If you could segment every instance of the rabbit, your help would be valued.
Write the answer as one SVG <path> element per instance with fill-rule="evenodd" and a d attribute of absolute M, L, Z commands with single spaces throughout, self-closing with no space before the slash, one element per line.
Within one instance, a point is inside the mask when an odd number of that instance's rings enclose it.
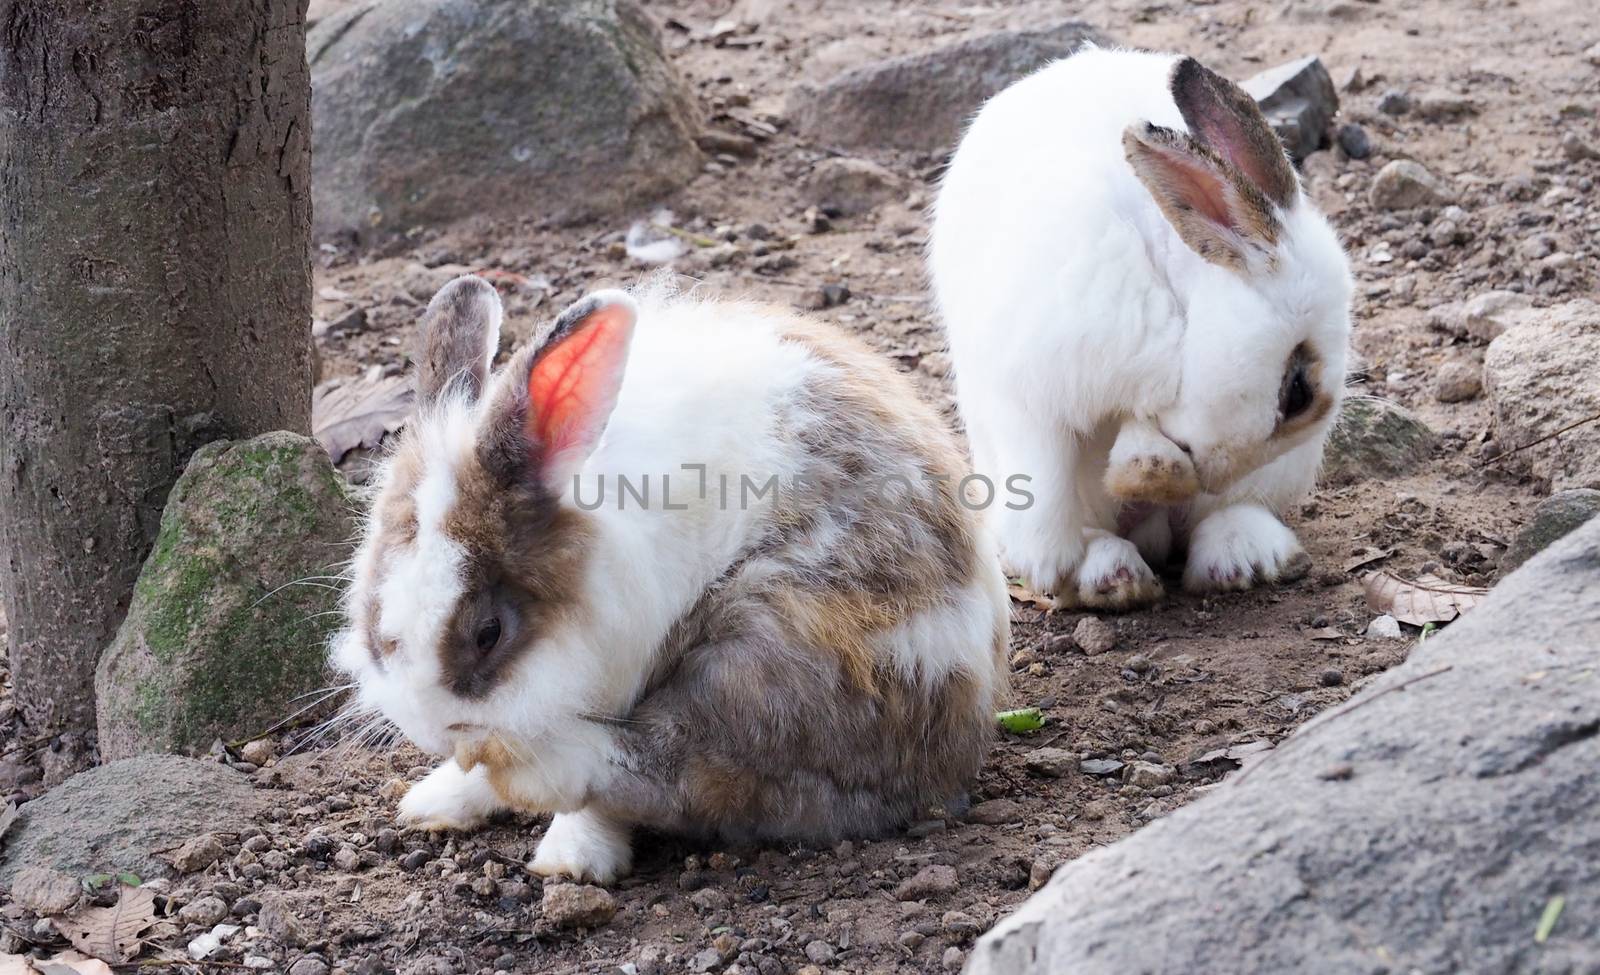
<path fill-rule="evenodd" d="M 1031 587 L 1070 607 L 1121 611 L 1158 601 L 1164 588 L 1151 567 L 1186 549 L 1182 585 L 1193 593 L 1239 590 L 1305 575 L 1311 559 L 1280 515 L 1311 489 L 1345 389 L 1352 285 L 1347 258 L 1330 224 L 1305 196 L 1283 148 L 1249 95 L 1190 57 L 1088 47 L 1019 81 L 984 104 L 955 152 L 935 199 L 928 262 L 938 312 L 947 331 L 958 404 L 978 470 L 993 480 L 1023 476 L 1032 502 L 990 508 L 990 519 L 1006 564 Z"/>
<path fill-rule="evenodd" d="M 676 295 L 658 282 L 636 294 L 600 290 L 569 307 L 539 337 L 491 374 L 502 312 L 494 287 L 470 275 L 446 284 L 427 308 L 415 357 L 418 410 L 381 470 L 330 656 L 358 684 L 358 707 L 379 711 L 421 749 L 448 758 L 402 797 L 398 819 L 428 829 L 471 829 L 499 809 L 554 814 L 528 869 L 605 884 L 629 872 L 634 827 L 732 843 L 832 841 L 880 835 L 961 795 L 986 752 L 1005 682 L 1010 602 L 993 543 L 958 488 L 963 461 L 954 437 L 901 376 L 850 337 L 782 311 Z"/>

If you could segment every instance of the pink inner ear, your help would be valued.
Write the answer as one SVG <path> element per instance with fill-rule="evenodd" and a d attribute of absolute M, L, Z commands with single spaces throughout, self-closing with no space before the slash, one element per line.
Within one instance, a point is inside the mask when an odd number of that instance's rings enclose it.
<path fill-rule="evenodd" d="M 531 442 L 542 447 L 542 462 L 545 466 L 575 450 L 591 450 L 616 401 L 633 322 L 627 307 L 604 306 L 589 315 L 577 328 L 542 355 L 529 374 L 528 387 L 530 406 L 525 428 Z"/>
<path fill-rule="evenodd" d="M 1165 181 L 1174 197 L 1214 224 L 1236 229 L 1238 225 L 1230 209 L 1230 189 L 1224 176 L 1201 158 L 1168 151 L 1157 150 Z"/>

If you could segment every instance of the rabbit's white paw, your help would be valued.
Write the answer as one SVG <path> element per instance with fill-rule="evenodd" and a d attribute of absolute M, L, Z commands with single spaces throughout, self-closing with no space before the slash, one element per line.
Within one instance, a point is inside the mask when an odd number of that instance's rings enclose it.
<path fill-rule="evenodd" d="M 1106 532 L 1086 531 L 1084 556 L 1075 573 L 1076 590 L 1056 595 L 1070 605 L 1093 609 L 1125 610 L 1151 604 L 1162 599 L 1163 589 L 1159 580 L 1143 559 L 1134 543 L 1126 539 Z"/>
<path fill-rule="evenodd" d="M 409 789 L 399 803 L 398 820 L 403 825 L 430 830 L 470 830 L 480 825 L 502 805 L 489 782 L 486 770 L 481 766 L 465 772 L 455 761 L 449 761 L 439 767 Z"/>
<path fill-rule="evenodd" d="M 577 880 L 605 884 L 611 883 L 631 871 L 631 842 L 628 829 L 594 812 L 581 810 L 573 813 L 561 813 L 554 816 L 527 869 L 540 876 L 567 876 Z"/>
<path fill-rule="evenodd" d="M 1191 592 L 1201 593 L 1248 589 L 1257 584 L 1292 581 L 1306 576 L 1312 562 L 1292 531 L 1266 509 L 1257 505 L 1239 504 L 1220 509 L 1200 521 L 1191 536 L 1184 576 L 1184 588 Z"/>

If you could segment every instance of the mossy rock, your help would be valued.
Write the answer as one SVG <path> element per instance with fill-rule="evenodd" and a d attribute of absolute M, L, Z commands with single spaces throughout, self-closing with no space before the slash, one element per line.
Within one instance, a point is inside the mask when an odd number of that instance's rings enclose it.
<path fill-rule="evenodd" d="M 1419 470 L 1432 455 L 1437 438 L 1429 427 L 1404 408 L 1380 399 L 1363 397 L 1347 400 L 1326 446 L 1322 471 L 1323 481 L 1333 485 L 1349 485 L 1366 479 L 1405 476 Z"/>
<path fill-rule="evenodd" d="M 105 761 L 148 752 L 196 752 L 220 738 L 231 741 L 258 734 L 296 710 L 298 697 L 325 685 L 325 644 L 339 620 L 338 588 L 329 580 L 352 553 L 355 506 L 345 484 L 315 440 L 280 431 L 245 441 L 210 444 L 196 453 L 170 493 L 155 546 L 142 569 L 126 619 L 100 661 L 96 677 L 99 744 Z"/>

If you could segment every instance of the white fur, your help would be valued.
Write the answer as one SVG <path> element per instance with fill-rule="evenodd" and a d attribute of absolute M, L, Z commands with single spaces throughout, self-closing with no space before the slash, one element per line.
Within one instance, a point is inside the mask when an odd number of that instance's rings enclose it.
<path fill-rule="evenodd" d="M 479 826 L 494 812 L 503 806 L 490 784 L 486 768 L 480 767 L 465 772 L 454 760 L 441 765 L 406 792 L 399 805 L 398 818 L 402 824 L 430 830 L 468 830 Z"/>
<path fill-rule="evenodd" d="M 1129 606 L 1127 590 L 1098 594 L 1105 566 L 1126 563 L 1127 550 L 1086 558 L 1096 531 L 1115 531 L 1119 506 L 1101 484 L 1121 424 L 1137 423 L 1188 449 L 1202 492 L 1188 503 L 1189 527 L 1244 500 L 1281 512 L 1311 485 L 1331 418 L 1294 443 L 1269 444 L 1284 367 L 1294 346 L 1308 339 L 1323 357 L 1324 386 L 1339 396 L 1347 355 L 1350 283 L 1346 260 L 1331 228 L 1303 196 L 1284 214 L 1276 270 L 1241 275 L 1203 260 L 1178 237 L 1124 157 L 1122 133 L 1145 120 L 1181 131 L 1186 127 L 1167 87 L 1175 56 L 1090 48 L 1020 81 L 991 100 L 977 116 L 953 160 L 937 200 L 929 263 L 939 309 L 948 330 L 958 396 L 978 469 L 1000 483 L 1015 474 L 1028 474 L 1035 503 L 1029 510 L 989 509 L 1005 560 L 1035 588 L 1078 594 L 1088 606 Z M 1173 546 L 1172 530 L 1149 525 L 1140 541 L 1151 553 Z M 1154 599 L 1160 588 L 1140 581 L 1137 601 Z"/>
<path fill-rule="evenodd" d="M 482 701 L 463 700 L 442 688 L 435 647 L 462 586 L 455 576 L 463 556 L 437 528 L 452 499 L 452 471 L 476 442 L 479 417 L 462 403 L 442 403 L 420 423 L 428 466 L 416 495 L 419 529 L 416 545 L 400 547 L 382 585 L 382 637 L 398 641 L 394 657 L 377 666 L 358 632 L 344 633 L 336 644 L 334 662 L 359 680 L 362 703 L 384 712 L 417 744 L 440 755 L 490 735 L 518 761 L 505 783 L 521 809 L 559 812 L 539 850 L 533 869 L 608 880 L 627 869 L 626 831 L 583 813 L 585 799 L 617 773 L 611 731 L 583 715 L 625 715 L 643 690 L 656 651 L 671 627 L 760 535 L 771 517 L 771 500 L 740 506 L 741 475 L 758 484 L 777 474 L 784 488 L 803 466 L 802 445 L 783 438 L 780 422 L 818 370 L 828 368 L 798 344 L 780 340 L 779 319 L 757 307 L 645 294 L 639 299 L 639 317 L 615 411 L 562 503 L 588 508 L 592 543 L 574 624 L 564 624 L 525 653 L 505 680 Z M 962 667 L 981 679 L 993 679 L 993 629 L 1007 610 L 1004 582 L 986 539 L 979 542 L 975 581 L 957 600 L 929 609 L 893 633 L 891 651 L 903 670 L 933 680 Z M 402 805 L 402 815 L 419 823 L 476 823 L 490 810 L 477 781 L 450 762 L 415 786 Z M 358 555 L 352 609 L 378 576 L 371 536 Z M 650 505 L 645 509 L 619 490 L 619 475 L 638 486 L 649 477 Z M 705 465 L 706 494 L 701 497 L 701 475 L 683 465 Z M 663 504 L 663 474 L 669 479 L 672 510 Z M 455 805 L 442 793 L 462 790 Z"/>

